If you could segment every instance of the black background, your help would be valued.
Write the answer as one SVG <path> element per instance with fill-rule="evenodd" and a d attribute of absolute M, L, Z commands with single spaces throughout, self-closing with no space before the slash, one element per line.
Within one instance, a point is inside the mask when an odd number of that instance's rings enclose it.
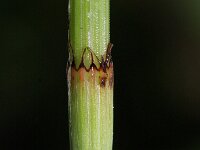
<path fill-rule="evenodd" d="M 115 68 L 115 81 L 114 100 L 115 106 L 114 110 L 115 114 L 114 127 L 114 150 L 200 150 L 200 144 L 200 35 L 200 2 L 193 0 L 188 1 L 180 0 L 111 0 L 111 42 L 115 44 L 112 52 Z M 68 135 L 67 100 L 66 68 L 67 56 L 67 6 L 68 2 L 64 0 L 37 0 L 33 1 L 17 0 L 13 1 L 5 0 L 0 3 L 0 35 L 1 39 L 0 46 L 0 150 L 65 150 L 69 149 Z"/>

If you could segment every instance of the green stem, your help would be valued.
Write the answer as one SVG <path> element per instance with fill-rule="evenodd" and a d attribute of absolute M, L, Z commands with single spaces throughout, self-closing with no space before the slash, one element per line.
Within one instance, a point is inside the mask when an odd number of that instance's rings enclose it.
<path fill-rule="evenodd" d="M 70 0 L 69 5 L 69 17 L 70 21 L 69 34 L 69 48 L 70 54 L 67 74 L 68 74 L 69 117 L 70 143 L 70 150 L 112 150 L 113 128 L 113 64 L 110 56 L 112 45 L 110 44 L 109 33 L 109 0 Z"/>
<path fill-rule="evenodd" d="M 89 47 L 95 54 L 99 59 L 100 60 L 102 55 L 106 54 L 107 47 L 110 41 L 109 28 L 110 28 L 109 9 L 109 0 L 70 0 L 69 3 L 69 21 L 70 19 L 69 33 L 70 43 L 73 49 L 73 53 L 76 64 L 76 68 L 78 68 L 79 64 L 81 63 L 81 59 L 83 52 L 84 48 Z"/>

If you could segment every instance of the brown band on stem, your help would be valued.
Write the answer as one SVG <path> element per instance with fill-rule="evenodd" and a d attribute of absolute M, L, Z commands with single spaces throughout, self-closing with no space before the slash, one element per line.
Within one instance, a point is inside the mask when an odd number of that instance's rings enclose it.
<path fill-rule="evenodd" d="M 95 70 L 99 72 L 100 72 L 99 80 L 99 84 L 101 88 L 104 88 L 106 85 L 107 83 L 110 88 L 114 87 L 113 86 L 114 79 L 113 68 L 113 63 L 111 57 L 111 50 L 113 46 L 111 43 L 109 43 L 107 48 L 106 53 L 105 55 L 101 57 L 101 62 L 89 47 L 85 48 L 83 52 L 81 62 L 78 68 L 76 68 L 75 61 L 73 53 L 73 50 L 71 45 L 69 42 L 69 48 L 71 52 L 71 54 L 69 54 L 69 59 L 67 65 L 67 73 L 69 69 L 73 69 L 75 72 L 79 72 L 79 73 L 83 71 L 84 70 L 87 72 L 94 71 L 95 73 Z M 87 49 L 88 51 L 89 49 L 91 56 L 91 60 L 92 60 L 89 68 L 87 69 L 84 63 L 84 55 Z M 97 65 L 94 63 L 96 58 L 96 64 L 98 62 L 99 64 L 97 68 Z M 73 81 L 73 72 L 71 78 Z M 82 74 L 81 77 L 83 77 Z M 84 79 L 85 78 L 81 79 L 84 80 Z"/>
<path fill-rule="evenodd" d="M 70 66 L 75 68 L 77 71 L 81 68 L 85 68 L 86 71 L 89 71 L 92 67 L 96 69 L 96 70 L 100 70 L 102 69 L 106 74 L 106 70 L 110 67 L 111 62 L 112 64 L 111 52 L 113 45 L 112 43 L 109 43 L 107 48 L 105 56 L 102 56 L 100 61 L 98 58 L 89 47 L 85 48 L 81 57 L 81 62 L 78 68 L 76 68 L 75 61 L 73 53 L 73 49 L 71 44 L 72 43 L 68 42 L 69 52 L 68 67 Z M 83 58 L 85 52 L 87 51 L 85 50 L 90 50 L 92 61 L 91 65 L 90 65 L 89 69 L 86 68 L 83 61 L 84 60 L 84 56 Z M 96 67 L 98 66 L 94 63 L 94 59 L 97 59 L 100 67 Z"/>

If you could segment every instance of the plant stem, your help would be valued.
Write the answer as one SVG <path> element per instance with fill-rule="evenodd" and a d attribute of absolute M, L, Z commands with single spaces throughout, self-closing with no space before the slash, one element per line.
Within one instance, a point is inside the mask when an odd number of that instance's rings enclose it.
<path fill-rule="evenodd" d="M 70 23 L 69 30 L 69 61 L 67 70 L 68 78 L 69 117 L 70 143 L 70 150 L 112 150 L 113 128 L 113 64 L 111 60 L 111 52 L 112 44 L 110 44 L 109 31 L 109 0 L 70 0 L 69 5 L 69 19 Z"/>
<path fill-rule="evenodd" d="M 102 55 L 105 55 L 107 48 L 108 45 L 110 41 L 109 28 L 110 21 L 109 16 L 109 0 L 70 0 L 69 3 L 69 18 L 70 22 L 69 33 L 70 43 L 73 49 L 74 58 L 76 63 L 76 68 L 79 68 L 78 67 L 81 62 L 82 56 L 84 49 L 84 48 L 89 47 L 95 54 L 99 59 L 100 60 Z"/>

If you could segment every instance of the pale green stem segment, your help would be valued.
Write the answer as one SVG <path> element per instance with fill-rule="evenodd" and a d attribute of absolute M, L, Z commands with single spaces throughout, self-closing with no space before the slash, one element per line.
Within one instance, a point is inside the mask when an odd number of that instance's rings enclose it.
<path fill-rule="evenodd" d="M 73 49 L 73 53 L 75 61 L 76 68 L 78 68 L 81 61 L 84 48 L 88 47 L 92 50 L 99 60 L 101 60 L 101 56 L 104 56 L 105 53 L 109 42 L 110 42 L 110 22 L 109 15 L 110 17 L 109 11 L 110 13 L 109 6 L 109 0 L 69 0 L 69 23 L 70 21 L 69 30 L 69 37 L 71 46 Z"/>
<path fill-rule="evenodd" d="M 100 82 L 106 78 L 111 81 L 113 77 L 112 67 L 107 69 L 107 73 L 93 69 L 90 69 L 90 71 L 87 71 L 83 68 L 79 69 L 78 71 L 73 68 L 72 67 L 68 73 L 68 78 L 71 78 L 69 94 L 69 115 L 70 137 L 70 149 L 73 150 L 112 150 L 113 130 L 113 89 L 111 83 L 105 81 L 105 85 Z"/>

